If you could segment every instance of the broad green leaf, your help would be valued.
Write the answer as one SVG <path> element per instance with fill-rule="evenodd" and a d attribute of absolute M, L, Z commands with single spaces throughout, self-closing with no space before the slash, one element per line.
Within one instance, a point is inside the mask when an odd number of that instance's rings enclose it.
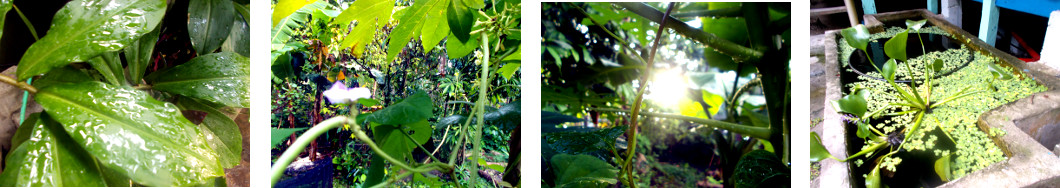
<path fill-rule="evenodd" d="M 361 106 L 369 107 L 378 105 L 380 102 L 379 100 L 368 98 L 362 98 L 358 99 L 357 103 L 363 105 Z"/>
<path fill-rule="evenodd" d="M 120 67 L 120 59 L 115 55 L 111 52 L 107 52 L 88 61 L 88 65 L 89 64 L 100 74 L 101 74 L 108 83 L 116 85 L 121 85 L 125 80 L 123 76 L 119 76 L 119 74 L 124 74 L 124 72 L 116 72 L 113 66 L 116 62 Z"/>
<path fill-rule="evenodd" d="M 599 188 L 608 187 L 616 183 L 619 170 L 608 163 L 598 158 L 588 155 L 580 155 L 558 154 L 553 156 L 550 160 L 556 179 L 555 178 L 556 187 L 586 187 L 590 188 L 595 187 Z"/>
<path fill-rule="evenodd" d="M 889 81 L 893 81 L 895 79 L 895 75 L 897 70 L 897 64 L 895 59 L 889 59 L 883 66 L 881 69 L 883 77 Z"/>
<path fill-rule="evenodd" d="M 503 58 L 502 61 L 516 61 L 521 60 L 521 49 L 523 48 L 518 48 L 515 52 Z M 585 50 L 583 51 L 585 56 L 590 56 L 587 54 L 589 54 L 588 50 Z"/>
<path fill-rule="evenodd" d="M 177 106 L 184 110 L 193 110 L 205 112 L 207 113 L 199 127 L 209 145 L 218 153 L 220 162 L 223 168 L 227 168 L 240 164 L 241 156 L 243 150 L 242 145 L 242 136 L 238 126 L 233 120 L 217 109 L 195 100 L 188 98 L 179 98 Z"/>
<path fill-rule="evenodd" d="M 291 78 L 296 78 L 294 74 L 295 74 L 293 66 L 291 64 L 291 55 L 288 53 L 284 53 L 278 56 L 272 61 L 274 61 L 271 66 L 271 71 L 274 83 L 278 83 L 286 79 Z"/>
<path fill-rule="evenodd" d="M 25 117 L 22 123 L 17 127 L 29 127 L 31 128 L 20 129 L 16 129 L 15 133 L 12 137 L 10 142 L 12 149 L 17 147 L 30 138 L 35 129 L 31 127 L 40 122 L 39 117 L 41 113 L 34 113 Z M 4 154 L 10 155 L 10 153 L 6 153 Z M 0 156 L 1 157 L 7 157 L 5 156 Z"/>
<path fill-rule="evenodd" d="M 907 28 L 913 30 L 913 31 L 917 31 L 925 25 L 927 21 L 928 20 L 924 19 L 922 20 L 915 21 L 911 20 L 906 20 L 905 22 L 907 26 Z"/>
<path fill-rule="evenodd" d="M 445 9 L 431 9 L 426 15 L 425 21 L 420 32 L 421 36 L 423 52 L 428 53 L 432 50 L 446 37 L 450 35 L 450 27 L 446 15 Z"/>
<path fill-rule="evenodd" d="M 43 187 L 86 186 L 93 187 L 107 186 L 96 163 L 90 155 L 75 142 L 71 138 L 61 125 L 44 114 L 37 113 L 32 115 L 32 121 L 25 121 L 18 130 L 26 129 L 33 138 L 19 143 L 6 160 L 6 167 L 0 177 L 0 186 L 11 187 L 19 187 L 28 186 Z"/>
<path fill-rule="evenodd" d="M 287 16 L 281 18 L 278 23 L 274 20 L 274 25 L 271 32 L 271 49 L 274 51 L 288 51 L 292 49 L 289 46 L 288 42 L 295 34 L 295 29 L 305 27 L 301 24 L 308 22 L 309 15 L 315 10 L 324 9 L 330 6 L 328 3 L 323 1 L 316 1 L 315 3 L 309 4 L 301 8 Z M 293 1 L 305 1 L 303 0 L 290 0 Z"/>
<path fill-rule="evenodd" d="M 247 58 L 232 52 L 221 52 L 199 56 L 184 64 L 168 69 L 152 73 L 144 78 L 156 90 L 168 92 L 234 107 L 249 107 L 248 87 L 249 83 L 249 62 Z"/>
<path fill-rule="evenodd" d="M 124 48 L 145 34 L 151 31 L 159 24 L 166 9 L 165 0 L 75 0 L 68 3 L 58 11 L 53 19 L 51 27 L 46 35 L 29 47 L 18 64 L 17 76 L 19 80 L 25 80 L 32 76 L 48 72 L 52 68 L 64 66 L 72 62 L 84 62 L 105 52 L 113 52 Z"/>
<path fill-rule="evenodd" d="M 774 153 L 763 150 L 755 150 L 741 156 L 737 163 L 733 174 L 728 183 L 737 187 L 784 187 L 790 184 L 790 168 L 785 165 Z"/>
<path fill-rule="evenodd" d="M 335 18 L 334 22 L 341 25 L 349 24 L 353 21 L 357 21 L 357 24 L 343 40 L 341 46 L 347 48 L 353 48 L 352 52 L 354 56 L 360 58 L 366 48 L 373 40 L 378 27 L 381 27 L 389 23 L 392 15 L 395 2 L 392 0 L 379 0 L 375 1 L 356 1 Z M 394 40 L 393 33 L 391 33 L 391 40 Z"/>
<path fill-rule="evenodd" d="M 868 43 L 870 40 L 871 35 L 868 30 L 866 26 L 860 24 L 853 27 L 844 29 L 840 33 L 844 39 L 849 45 L 863 51 L 865 51 Z"/>
<path fill-rule="evenodd" d="M 952 154 L 950 154 L 942 157 L 935 161 L 934 165 L 934 169 L 935 171 L 942 181 L 947 182 L 953 180 L 953 177 L 951 171 L 951 161 L 950 159 Z"/>
<path fill-rule="evenodd" d="M 470 33 L 475 21 L 475 11 L 463 3 L 460 3 L 461 0 L 453 0 L 450 2 L 445 2 L 448 4 L 443 4 L 440 6 L 446 6 L 446 11 L 447 23 L 452 31 L 453 36 L 460 41 L 467 41 L 471 38 Z"/>
<path fill-rule="evenodd" d="M 1009 73 L 1009 70 L 1002 68 L 995 63 L 986 63 L 992 75 L 998 79 L 1005 80 L 1006 80 L 1010 79 L 1014 77 L 1010 71 Z"/>
<path fill-rule="evenodd" d="M 417 1 L 397 20 L 397 24 L 390 34 L 390 40 L 387 49 L 387 57 L 386 62 L 391 62 L 407 45 L 412 38 L 421 38 L 421 35 L 438 35 L 438 32 L 425 30 L 424 25 L 431 25 L 435 23 L 425 23 L 424 20 L 430 20 L 437 19 L 431 17 L 439 16 L 446 11 L 446 5 L 450 2 L 446 0 L 438 0 L 434 1 Z M 438 44 L 436 40 L 434 44 L 429 44 L 424 41 L 423 46 Z M 459 38 L 459 33 L 454 32 Z M 444 34 L 439 35 L 444 37 Z M 438 29 L 443 29 L 439 27 Z"/>
<path fill-rule="evenodd" d="M 219 166 L 217 153 L 210 148 L 197 126 L 185 119 L 173 104 L 157 101 L 145 92 L 127 87 L 118 87 L 98 82 L 82 82 L 59 85 L 42 89 L 34 97 L 50 116 L 63 125 L 72 138 L 105 166 L 121 172 L 140 184 L 151 186 L 187 186 L 203 182 L 212 177 L 223 175 L 223 169 Z"/>
<path fill-rule="evenodd" d="M 857 125 L 857 127 L 856 136 L 860 138 L 865 138 L 869 136 L 871 136 L 872 133 L 870 129 L 869 131 L 869 124 L 862 122 L 859 121 L 856 125 Z"/>
<path fill-rule="evenodd" d="M 284 24 L 282 20 L 290 16 L 290 15 L 303 8 L 303 7 L 312 3 L 319 2 L 318 0 L 279 0 L 274 6 L 272 17 L 272 21 L 273 27 L 278 26 Z"/>
<path fill-rule="evenodd" d="M 13 7 L 13 0 L 0 0 L 0 36 L 2 36 L 3 32 L 4 21 L 6 17 L 7 12 Z"/>
<path fill-rule="evenodd" d="M 907 60 L 906 48 L 908 36 L 908 30 L 903 31 L 897 34 L 886 42 L 884 48 L 886 55 L 894 59 L 902 60 L 903 62 Z"/>
<path fill-rule="evenodd" d="M 236 13 L 233 4 L 228 0 L 197 0 L 190 1 L 188 9 L 188 19 L 187 28 L 190 36 L 190 40 L 193 47 L 199 55 L 208 54 L 217 50 L 232 31 L 232 27 L 236 17 Z"/>
<path fill-rule="evenodd" d="M 397 125 L 377 125 L 374 121 L 372 127 L 374 136 L 373 140 L 377 142 L 384 152 L 400 160 L 402 160 L 409 156 L 411 151 L 419 146 L 427 142 L 431 135 L 433 130 L 427 120 L 426 119 L 413 123 Z"/>
<path fill-rule="evenodd" d="M 748 41 L 746 21 L 742 18 L 724 17 L 700 17 L 704 31 L 713 34 L 720 38 L 739 44 L 743 44 Z M 703 55 L 707 60 L 708 64 L 712 67 L 716 67 L 724 71 L 735 70 L 739 67 L 732 57 L 721 53 L 708 46 L 704 51 Z M 739 75 L 746 75 L 754 72 L 753 66 L 743 66 L 743 70 L 738 70 Z M 727 5 L 715 7 L 711 5 L 711 9 L 717 9 L 723 7 L 739 7 L 738 3 L 731 5 L 734 3 L 727 3 Z M 650 41 L 645 39 L 644 41 Z"/>
<path fill-rule="evenodd" d="M 810 137 L 811 142 L 810 147 L 811 151 L 810 156 L 810 161 L 813 162 L 818 162 L 824 159 L 828 158 L 832 158 L 832 156 L 827 150 L 821 143 L 821 141 L 817 133 L 815 132 L 811 132 L 811 139 Z"/>
<path fill-rule="evenodd" d="M 376 123 L 384 125 L 401 125 L 413 123 L 425 120 L 429 117 L 433 116 L 433 103 L 430 97 L 426 93 L 421 91 L 414 94 L 406 98 L 395 104 L 377 111 L 367 117 L 367 120 Z"/>
<path fill-rule="evenodd" d="M 930 66 L 933 72 L 937 73 L 942 70 L 942 69 L 944 65 L 943 61 L 940 59 L 935 59 L 931 65 L 932 66 Z"/>
<path fill-rule="evenodd" d="M 58 67 L 60 68 L 53 69 L 43 76 L 37 79 L 33 80 L 32 84 L 35 88 L 41 89 L 55 85 L 65 83 L 73 83 L 78 82 L 91 81 L 95 79 L 90 76 L 84 72 L 79 69 L 70 66 Z"/>
<path fill-rule="evenodd" d="M 862 117 L 867 111 L 867 102 L 865 98 L 868 91 L 864 89 L 856 89 L 852 93 L 845 96 L 840 99 L 835 101 L 831 101 L 832 107 L 838 112 L 842 112 L 852 114 L 858 117 Z"/>
<path fill-rule="evenodd" d="M 276 128 L 274 129 L 270 129 L 271 135 L 271 148 L 275 148 L 281 143 L 285 140 L 290 137 L 291 134 L 300 131 L 304 130 L 309 128 Z"/>
<path fill-rule="evenodd" d="M 865 177 L 865 184 L 867 188 L 879 188 L 883 187 L 880 181 L 879 167 L 877 164 L 877 166 L 873 168 L 873 170 L 869 173 L 867 177 Z"/>
<path fill-rule="evenodd" d="M 159 38 L 160 28 L 159 27 L 146 34 L 128 47 L 124 48 L 124 53 L 127 64 L 127 71 L 129 75 L 129 81 L 134 84 L 138 84 L 142 82 L 142 79 L 148 66 L 152 63 L 152 57 L 155 45 Z"/>
<path fill-rule="evenodd" d="M 250 18 L 241 13 L 246 12 L 247 7 L 245 6 L 236 4 L 235 6 L 237 11 L 240 12 L 241 14 L 234 19 L 230 33 L 225 41 L 221 46 L 222 51 L 227 51 L 239 53 L 241 55 L 249 57 L 249 19 Z"/>
<path fill-rule="evenodd" d="M 456 38 L 454 33 L 450 33 L 450 34 L 446 42 L 446 47 L 448 59 L 458 59 L 464 57 L 468 55 L 472 52 L 479 47 L 480 39 L 476 38 L 472 38 L 464 43 Z"/>
<path fill-rule="evenodd" d="M 724 99 L 722 96 L 713 94 L 706 90 L 702 90 L 702 99 L 706 102 L 709 109 L 704 109 L 702 104 L 696 101 L 689 99 L 685 98 L 681 100 L 678 104 L 680 111 L 681 115 L 700 118 L 709 119 L 721 109 L 721 105 L 724 103 Z M 709 110 L 710 114 L 707 114 L 707 110 Z"/>
<path fill-rule="evenodd" d="M 507 63 L 498 70 L 502 77 L 506 78 L 504 79 L 509 79 L 520 69 L 521 65 L 520 63 Z"/>

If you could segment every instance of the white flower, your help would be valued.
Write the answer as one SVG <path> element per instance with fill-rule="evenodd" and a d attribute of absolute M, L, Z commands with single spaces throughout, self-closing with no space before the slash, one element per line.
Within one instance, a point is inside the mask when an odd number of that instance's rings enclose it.
<path fill-rule="evenodd" d="M 371 98 L 371 93 L 369 89 L 362 87 L 351 88 L 347 88 L 341 81 L 338 81 L 329 89 L 323 92 L 324 96 L 333 104 L 343 104 L 351 102 L 355 102 L 362 98 Z"/>

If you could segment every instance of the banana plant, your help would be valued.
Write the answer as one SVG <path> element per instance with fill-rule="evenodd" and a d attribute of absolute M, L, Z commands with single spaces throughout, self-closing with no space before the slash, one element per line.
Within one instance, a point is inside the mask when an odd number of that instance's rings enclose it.
<path fill-rule="evenodd" d="M 6 168 L 0 176 L 0 186 L 223 186 L 224 169 L 240 164 L 243 142 L 238 126 L 226 113 L 248 107 L 249 61 L 244 55 L 248 48 L 246 4 L 220 0 L 188 2 L 188 10 L 169 10 L 188 18 L 187 23 L 174 23 L 187 26 L 191 48 L 178 50 L 194 50 L 193 58 L 176 66 L 168 67 L 156 64 L 150 69 L 159 49 L 172 48 L 168 46 L 154 46 L 167 26 L 162 19 L 172 5 L 163 0 L 75 0 L 66 4 L 55 15 L 47 34 L 32 44 L 19 61 L 15 78 L 0 75 L 0 81 L 28 92 L 45 111 L 26 117 L 12 140 L 16 147 L 6 157 Z M 6 14 L 12 3 L 0 1 L 0 9 Z"/>

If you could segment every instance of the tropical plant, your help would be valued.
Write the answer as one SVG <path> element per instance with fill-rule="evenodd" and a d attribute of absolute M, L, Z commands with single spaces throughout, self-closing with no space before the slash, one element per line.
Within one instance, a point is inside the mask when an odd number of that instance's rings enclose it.
<path fill-rule="evenodd" d="M 359 185 L 381 187 L 403 182 L 406 177 L 413 177 L 409 184 L 432 186 L 451 185 L 455 187 L 493 185 L 518 186 L 518 139 L 507 139 L 517 136 L 519 118 L 518 83 L 520 6 L 517 1 L 476 1 L 458 0 L 398 2 L 392 0 L 370 1 L 355 1 L 347 5 L 335 6 L 322 1 L 278 1 L 273 12 L 273 74 L 274 88 L 288 82 L 303 80 L 297 69 L 312 75 L 319 71 L 333 83 L 331 89 L 323 93 L 331 103 L 321 107 L 321 111 L 329 110 L 341 100 L 330 97 L 347 84 L 358 83 L 364 88 L 370 88 L 372 99 L 354 99 L 355 104 L 337 106 L 349 112 L 320 122 L 299 136 L 273 164 L 272 184 L 280 180 L 291 161 L 313 140 L 333 129 L 348 130 L 359 148 L 367 145 L 369 162 L 341 168 L 367 168 L 364 178 L 358 176 Z M 507 166 L 493 164 L 482 158 L 484 151 L 508 151 L 499 158 L 507 160 Z M 503 173 L 503 179 L 480 179 L 480 166 Z M 275 148 L 296 129 L 273 129 L 273 138 L 280 138 Z M 291 56 L 307 51 L 306 65 L 291 67 Z M 351 161 L 348 152 L 344 152 L 339 162 Z M 335 7 L 348 7 L 343 11 Z"/>
<path fill-rule="evenodd" d="M 588 155 L 615 165 L 619 171 L 616 178 L 579 178 L 554 165 L 543 167 L 544 184 L 552 186 L 568 186 L 566 180 L 575 179 L 593 181 L 595 185 L 658 186 L 651 175 L 655 168 L 665 169 L 652 161 L 653 152 L 644 150 L 656 147 L 647 136 L 660 135 L 709 139 L 716 146 L 715 155 L 722 156 L 723 182 L 748 182 L 747 186 L 764 185 L 785 185 L 755 177 L 739 181 L 731 179 L 741 158 L 755 149 L 765 149 L 778 165 L 770 165 L 780 177 L 786 177 L 788 156 L 789 84 L 790 34 L 788 9 L 781 3 L 545 3 L 542 48 L 543 82 L 542 86 L 543 164 L 560 162 L 564 155 Z M 654 100 L 644 100 L 646 95 L 681 94 L 673 99 L 689 97 L 670 105 Z M 654 90 L 669 82 L 686 82 L 691 85 L 674 90 L 660 91 Z M 666 126 L 676 126 L 674 133 L 682 136 L 671 135 Z M 657 80 L 661 76 L 678 77 L 675 79 Z M 656 71 L 661 68 L 670 68 L 668 72 Z"/>
<path fill-rule="evenodd" d="M 25 118 L 12 141 L 15 147 L 6 157 L 6 167 L 0 177 L 0 186 L 205 186 L 224 186 L 224 169 L 240 164 L 243 138 L 235 122 L 227 114 L 250 106 L 247 92 L 249 71 L 248 50 L 248 4 L 218 0 L 197 1 L 169 4 L 161 0 L 75 0 L 68 3 L 55 14 L 47 34 L 31 45 L 18 64 L 17 79 L 0 75 L 0 81 L 26 90 L 45 111 Z M 169 25 L 186 25 L 188 31 L 187 42 L 191 44 L 190 48 L 156 45 L 158 41 L 171 37 L 173 30 Z M 158 64 L 161 50 L 191 51 L 196 53 L 179 58 L 191 59 L 176 66 Z M 0 16 L 13 7 L 11 0 L 0 3 Z M 32 24 L 26 23 L 32 32 Z"/>

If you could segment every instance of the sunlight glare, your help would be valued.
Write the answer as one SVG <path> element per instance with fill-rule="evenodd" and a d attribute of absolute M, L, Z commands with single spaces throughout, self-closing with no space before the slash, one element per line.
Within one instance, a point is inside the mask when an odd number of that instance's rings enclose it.
<path fill-rule="evenodd" d="M 688 88 L 688 84 L 683 74 L 679 68 L 672 68 L 670 69 L 662 70 L 655 73 L 652 80 L 650 89 L 647 98 L 657 104 L 661 107 L 669 109 L 674 109 L 678 108 L 678 103 L 685 98 Z"/>

